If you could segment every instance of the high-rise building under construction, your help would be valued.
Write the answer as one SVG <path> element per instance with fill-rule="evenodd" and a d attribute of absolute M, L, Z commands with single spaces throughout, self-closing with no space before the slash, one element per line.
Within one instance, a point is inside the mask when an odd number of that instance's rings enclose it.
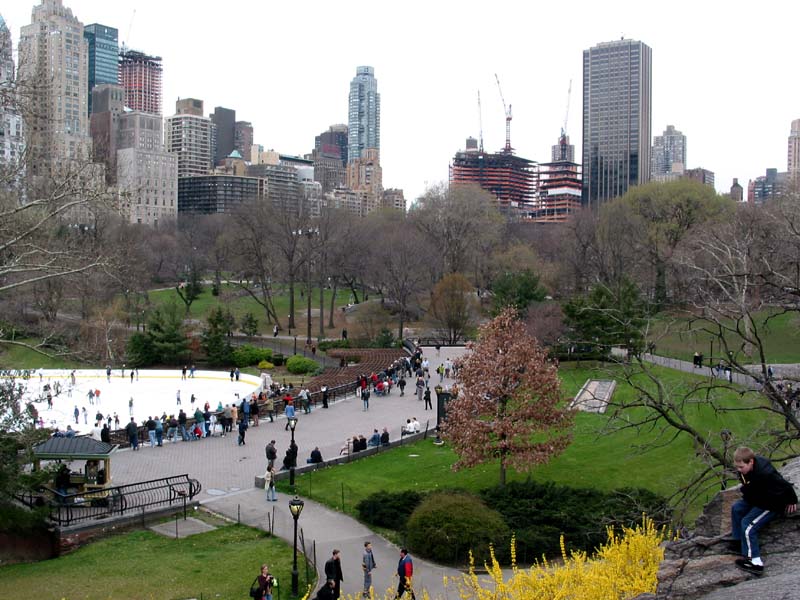
<path fill-rule="evenodd" d="M 119 82 L 125 92 L 125 106 L 134 111 L 162 115 L 162 70 L 161 57 L 151 56 L 138 51 L 128 50 L 124 48 L 120 54 L 119 71 Z"/>
<path fill-rule="evenodd" d="M 450 185 L 474 183 L 495 196 L 499 209 L 509 217 L 523 216 L 519 214 L 532 207 L 535 198 L 536 188 L 535 162 L 515 155 L 508 148 L 498 153 L 488 153 L 479 148 L 477 140 L 468 137 L 465 150 L 457 152 L 450 167 Z"/>

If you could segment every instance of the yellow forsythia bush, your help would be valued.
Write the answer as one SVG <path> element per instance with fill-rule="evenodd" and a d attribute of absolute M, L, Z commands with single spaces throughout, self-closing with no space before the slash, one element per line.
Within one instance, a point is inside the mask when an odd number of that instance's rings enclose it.
<path fill-rule="evenodd" d="M 467 600 L 624 600 L 648 592 L 655 592 L 658 566 L 663 558 L 663 550 L 660 545 L 667 535 L 665 530 L 656 528 L 651 520 L 645 518 L 642 525 L 632 529 L 625 528 L 620 535 L 611 528 L 607 530 L 608 540 L 591 559 L 583 552 L 573 552 L 567 556 L 562 536 L 561 543 L 563 564 L 555 565 L 544 561 L 528 569 L 520 569 L 515 562 L 515 543 L 512 538 L 512 575 L 507 581 L 492 551 L 488 577 L 476 573 L 472 564 L 468 575 L 446 581 L 446 586 L 455 586 L 461 599 Z"/>

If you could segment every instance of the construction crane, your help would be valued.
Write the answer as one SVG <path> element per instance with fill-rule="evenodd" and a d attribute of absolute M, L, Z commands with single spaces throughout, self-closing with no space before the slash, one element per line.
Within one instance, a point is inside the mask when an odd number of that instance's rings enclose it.
<path fill-rule="evenodd" d="M 572 83 L 572 79 L 570 79 L 567 98 L 566 108 L 563 126 L 562 125 L 561 132 L 561 136 L 562 138 L 566 137 L 567 128 L 570 105 L 571 93 Z"/>
<path fill-rule="evenodd" d="M 130 40 L 131 38 L 131 33 L 136 13 L 136 9 L 134 7 L 128 29 L 126 38 L 123 44 L 123 51 L 131 48 Z"/>
<path fill-rule="evenodd" d="M 480 91 L 478 89 L 477 95 L 479 115 L 479 150 L 482 154 L 484 151 L 483 135 L 482 126 L 482 112 L 480 95 Z"/>
<path fill-rule="evenodd" d="M 495 76 L 498 88 L 504 108 L 506 125 L 506 141 L 504 151 L 506 153 L 511 153 L 512 151 L 510 140 L 510 133 L 512 114 L 511 105 L 506 106 L 506 103 L 504 99 L 499 79 L 499 78 L 495 72 Z"/>

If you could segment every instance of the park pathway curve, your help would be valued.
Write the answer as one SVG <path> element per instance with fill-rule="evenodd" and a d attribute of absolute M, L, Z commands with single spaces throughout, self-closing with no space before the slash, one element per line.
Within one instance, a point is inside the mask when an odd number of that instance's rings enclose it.
<path fill-rule="evenodd" d="M 290 432 L 285 429 L 286 420 L 282 417 L 272 423 L 262 418 L 260 426 L 248 429 L 245 446 L 236 445 L 236 435 L 219 436 L 191 442 L 179 442 L 154 448 L 143 447 L 137 452 L 123 450 L 115 454 L 113 473 L 115 485 L 186 473 L 202 482 L 203 489 L 197 500 L 210 509 L 234 520 L 267 530 L 267 514 L 274 514 L 274 534 L 293 544 L 293 523 L 288 507 L 289 496 L 278 493 L 278 502 L 267 502 L 264 491 L 254 487 L 255 477 L 263 475 L 266 465 L 264 447 L 271 440 L 276 440 L 280 460 L 289 444 Z M 434 428 L 436 423 L 435 411 L 426 411 L 409 384 L 403 397 L 396 388 L 389 396 L 377 397 L 373 393 L 368 411 L 363 409 L 362 402 L 353 395 L 338 400 L 327 409 L 316 408 L 309 414 L 299 413 L 295 436 L 299 449 L 299 462 L 303 462 L 316 445 L 326 458 L 338 455 L 344 439 L 358 433 L 369 437 L 374 429 L 388 428 L 392 441 L 400 438 L 400 429 L 408 417 L 417 417 L 423 427 Z M 378 568 L 373 575 L 374 589 L 382 594 L 387 588 L 397 586 L 396 571 L 400 549 L 351 517 L 304 498 L 305 506 L 299 521 L 309 552 L 312 540 L 316 542 L 317 569 L 321 572 L 334 547 L 341 550 L 344 579 L 342 590 L 348 594 L 361 593 L 363 584 L 361 561 L 364 541 L 371 540 Z M 415 570 L 414 591 L 427 591 L 431 598 L 459 598 L 454 589 L 444 589 L 443 576 L 458 576 L 459 570 L 441 567 L 413 557 Z M 439 382 L 434 369 L 447 358 L 454 359 L 467 351 L 462 347 L 443 348 L 438 353 L 433 347 L 423 349 L 430 362 L 432 387 Z M 254 557 L 255 562 L 269 564 L 270 556 Z M 286 590 L 291 582 L 281 582 Z"/>

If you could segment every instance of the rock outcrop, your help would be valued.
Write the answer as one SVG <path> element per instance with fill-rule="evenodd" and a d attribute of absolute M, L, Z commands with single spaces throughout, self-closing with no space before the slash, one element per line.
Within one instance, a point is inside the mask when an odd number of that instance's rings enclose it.
<path fill-rule="evenodd" d="M 705 508 L 702 516 L 698 519 L 695 530 L 689 538 L 665 544 L 665 558 L 659 569 L 657 594 L 646 596 L 655 600 L 787 600 L 800 598 L 800 513 L 776 520 L 760 532 L 759 539 L 765 564 L 764 575 L 757 577 L 735 567 L 734 560 L 739 556 L 730 551 L 723 536 L 730 532 L 730 505 L 741 496 L 736 488 L 720 492 Z M 796 491 L 800 485 L 800 458 L 780 469 L 785 478 L 794 484 Z"/>

